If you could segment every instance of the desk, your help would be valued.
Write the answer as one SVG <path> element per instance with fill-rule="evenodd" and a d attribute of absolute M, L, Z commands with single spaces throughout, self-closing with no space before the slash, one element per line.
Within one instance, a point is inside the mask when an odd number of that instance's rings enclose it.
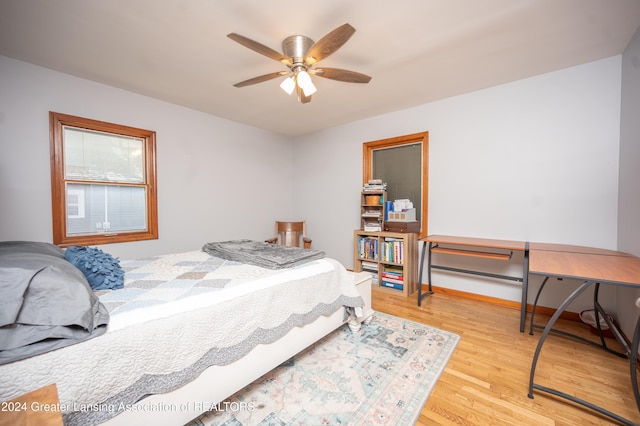
<path fill-rule="evenodd" d="M 530 242 L 530 250 L 535 250 L 537 255 L 545 264 L 545 268 L 551 265 L 549 258 L 551 256 L 555 258 L 557 262 L 562 262 L 560 253 L 589 254 L 606 256 L 629 257 L 635 257 L 627 253 L 605 249 L 581 246 L 558 244 L 548 243 Z M 530 324 L 530 334 L 533 335 L 533 327 L 545 328 L 534 323 L 534 318 L 539 298 L 551 275 L 546 275 L 536 295 L 533 305 Z M 587 340 L 572 335 L 572 337 L 582 340 L 588 343 L 594 343 Z M 602 345 L 606 347 L 606 343 L 601 336 Z M 574 276 L 573 278 L 581 279 L 580 277 Z M 540 253 L 538 252 L 551 252 L 549 253 Z M 562 331 L 558 333 L 564 334 Z"/>
<path fill-rule="evenodd" d="M 432 269 L 436 269 L 469 274 L 522 282 L 522 293 L 520 323 L 520 332 L 524 331 L 526 315 L 528 284 L 528 276 L 529 246 L 527 242 L 506 240 L 491 239 L 438 235 L 431 235 L 421 240 L 423 244 L 418 277 L 418 306 L 421 306 L 422 299 L 428 295 L 433 294 L 431 274 Z M 522 277 L 518 277 L 450 267 L 441 265 L 433 265 L 432 260 L 432 253 L 441 253 L 477 257 L 495 260 L 509 260 L 513 251 L 523 251 L 523 272 Z M 427 271 L 427 277 L 429 290 L 423 294 L 421 283 L 425 256 L 427 250 L 429 253 Z M 492 250 L 507 250 L 511 253 L 481 251 L 442 247 L 441 244 Z"/>
<path fill-rule="evenodd" d="M 545 276 L 545 280 L 550 277 L 582 280 L 583 282 L 561 305 L 546 325 L 539 341 L 532 361 L 528 396 L 533 399 L 533 390 L 537 389 L 569 400 L 594 410 L 627 425 L 634 425 L 635 423 L 596 405 L 560 391 L 539 385 L 534 382 L 535 370 L 542 347 L 553 326 L 562 313 L 576 298 L 590 287 L 595 284 L 594 305 L 597 315 L 602 315 L 615 337 L 625 349 L 629 361 L 632 386 L 637 406 L 640 411 L 640 393 L 638 389 L 636 362 L 638 355 L 638 345 L 640 341 L 640 317 L 637 321 L 631 348 L 627 343 L 616 326 L 608 319 L 598 301 L 598 288 L 601 283 L 623 286 L 640 287 L 640 258 L 625 253 L 586 247 L 531 243 L 529 270 L 530 274 Z M 602 347 L 607 348 L 601 335 Z"/>
<path fill-rule="evenodd" d="M 560 244 L 549 243 L 531 242 L 529 245 L 530 250 L 541 251 L 561 252 L 570 253 L 594 254 L 599 255 L 623 257 L 636 257 L 630 254 L 622 252 L 599 248 L 580 246 Z"/>

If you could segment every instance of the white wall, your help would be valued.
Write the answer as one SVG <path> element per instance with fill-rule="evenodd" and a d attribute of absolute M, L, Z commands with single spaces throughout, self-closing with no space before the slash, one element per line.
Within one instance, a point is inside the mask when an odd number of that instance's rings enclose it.
<path fill-rule="evenodd" d="M 622 56 L 622 100 L 620 162 L 620 172 L 619 176 L 620 186 L 618 226 L 618 249 L 640 257 L 640 169 L 638 165 L 640 161 L 640 107 L 640 28 L 629 44 Z M 632 338 L 635 322 L 638 315 L 638 310 L 631 302 L 640 297 L 640 290 L 629 288 L 619 288 L 617 292 L 617 313 L 622 329 L 628 337 Z"/>
<path fill-rule="evenodd" d="M 292 206 L 292 168 L 285 166 L 292 163 L 291 143 L 282 136 L 171 104 L 49 70 L 0 56 L 0 240 L 52 240 L 48 112 L 53 111 L 157 131 L 157 145 L 159 222 L 159 240 L 107 245 L 100 247 L 113 255 L 127 258 L 198 249 L 206 242 L 240 238 L 263 239 L 273 235 L 273 222 L 276 217 L 289 217 Z"/>
<path fill-rule="evenodd" d="M 362 170 L 362 142 L 424 131 L 430 132 L 429 233 L 578 244 L 616 249 L 621 69 L 620 56 L 463 95 L 304 136 L 292 141 L 281 136 L 124 91 L 6 58 L 0 59 L 0 240 L 23 239 L 51 241 L 48 115 L 50 110 L 157 131 L 160 239 L 156 241 L 110 245 L 102 248 L 124 258 L 195 249 L 208 241 L 239 238 L 261 239 L 270 235 L 274 218 L 306 219 L 314 246 L 352 268 L 353 230 L 357 229 Z M 520 287 L 512 283 L 450 275 L 433 277 L 436 285 L 518 301 Z M 542 305 L 555 306 L 573 286 L 561 285 L 548 292 Z M 282 167 L 283 159 L 290 158 L 291 168 Z"/>
<path fill-rule="evenodd" d="M 429 233 L 518 240 L 574 244 L 616 249 L 617 243 L 619 134 L 620 112 L 621 56 L 617 56 L 587 64 L 459 96 L 331 129 L 301 138 L 294 146 L 295 169 L 294 212 L 310 222 L 309 232 L 322 248 L 348 266 L 352 268 L 352 231 L 358 227 L 358 195 L 361 187 L 363 142 L 425 131 L 429 131 Z M 517 301 L 520 296 L 520 286 L 493 280 L 479 280 L 466 275 L 436 274 L 433 281 L 435 285 Z M 546 292 L 542 304 L 555 307 L 574 286 L 566 282 Z M 577 311 L 590 303 L 586 296 L 572 311 Z M 319 197 L 329 201 L 329 206 L 312 202 Z M 534 278 L 532 285 L 534 292 L 540 280 Z"/>

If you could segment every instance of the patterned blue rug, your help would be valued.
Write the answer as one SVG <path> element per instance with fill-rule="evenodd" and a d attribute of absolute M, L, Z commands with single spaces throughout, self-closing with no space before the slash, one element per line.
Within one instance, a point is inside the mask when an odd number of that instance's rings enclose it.
<path fill-rule="evenodd" d="M 363 327 L 359 334 L 352 334 L 346 325 L 335 331 L 215 407 L 192 422 L 188 426 L 346 425 L 411 425 L 415 423 L 428 397 L 445 367 L 460 339 L 458 335 L 382 313 L 376 313 L 371 324 Z"/>

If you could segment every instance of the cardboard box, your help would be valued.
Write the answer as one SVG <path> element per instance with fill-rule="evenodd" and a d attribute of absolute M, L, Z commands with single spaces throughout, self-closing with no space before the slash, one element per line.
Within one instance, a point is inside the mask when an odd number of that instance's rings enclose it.
<path fill-rule="evenodd" d="M 420 232 L 420 222 L 416 221 L 388 221 L 384 223 L 384 231 L 389 232 L 411 233 L 415 233 Z"/>

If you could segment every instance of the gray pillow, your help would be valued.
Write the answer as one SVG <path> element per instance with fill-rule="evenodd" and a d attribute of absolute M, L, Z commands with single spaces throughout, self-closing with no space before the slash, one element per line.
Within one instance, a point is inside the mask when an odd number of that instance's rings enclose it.
<path fill-rule="evenodd" d="M 85 277 L 80 270 L 64 259 L 50 254 L 14 252 L 13 253 L 0 252 L 0 365 L 6 363 L 86 340 L 104 333 L 109 317 L 107 310 L 93 293 Z"/>
<path fill-rule="evenodd" d="M 50 243 L 29 241 L 2 241 L 0 244 L 0 255 L 5 254 L 17 253 L 34 254 L 39 254 L 48 255 L 60 258 L 64 258 L 64 250 L 57 246 Z"/>

